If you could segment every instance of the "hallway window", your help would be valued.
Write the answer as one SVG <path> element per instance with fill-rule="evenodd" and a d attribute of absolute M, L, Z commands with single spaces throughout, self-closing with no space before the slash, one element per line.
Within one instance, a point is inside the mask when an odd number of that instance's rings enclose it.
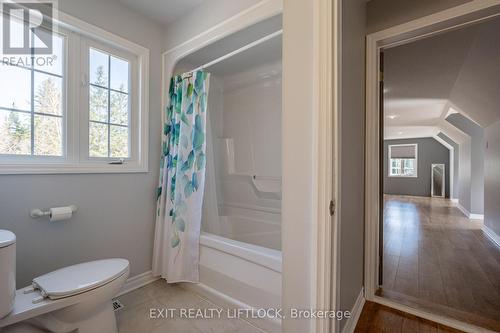
<path fill-rule="evenodd" d="M 401 145 L 388 145 L 389 153 L 389 177 L 417 177 L 418 159 L 417 161 L 418 144 L 405 144 Z"/>

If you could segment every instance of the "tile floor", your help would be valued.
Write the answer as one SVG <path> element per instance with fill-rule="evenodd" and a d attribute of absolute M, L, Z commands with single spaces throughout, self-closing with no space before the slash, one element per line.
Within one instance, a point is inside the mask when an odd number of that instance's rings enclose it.
<path fill-rule="evenodd" d="M 206 309 L 220 308 L 195 293 L 186 290 L 176 285 L 169 285 L 162 279 L 117 298 L 125 307 L 116 312 L 117 319 L 118 323 L 119 333 L 232 333 L 260 333 L 265 332 L 240 319 L 227 318 L 225 311 L 222 314 L 221 318 L 207 319 L 194 319 L 180 318 L 178 310 L 173 318 L 164 318 L 150 319 L 150 309 L 179 309 L 183 308 Z M 157 317 L 161 317 L 160 312 L 156 312 Z"/>

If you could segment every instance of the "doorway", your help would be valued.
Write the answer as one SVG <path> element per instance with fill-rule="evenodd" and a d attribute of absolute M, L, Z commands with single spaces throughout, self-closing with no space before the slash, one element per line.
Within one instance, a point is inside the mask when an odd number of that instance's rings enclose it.
<path fill-rule="evenodd" d="M 478 173 L 473 171 L 480 159 L 473 155 L 483 148 L 472 132 L 486 129 L 496 123 L 496 117 L 483 121 L 481 117 L 459 107 L 464 105 L 461 90 L 446 93 L 447 83 L 453 88 L 458 82 L 473 47 L 477 47 L 478 31 L 498 20 L 498 5 L 468 4 L 455 11 L 449 10 L 403 25 L 370 35 L 367 40 L 367 66 L 366 239 L 366 269 L 365 282 L 367 299 L 462 330 L 475 330 L 479 327 L 499 331 L 500 288 L 497 283 L 500 264 L 500 250 L 488 236 L 487 225 L 479 219 L 485 217 L 475 204 L 479 196 L 469 189 L 469 201 L 463 196 L 463 187 L 456 183 L 466 169 L 473 179 Z M 439 74 L 422 67 L 423 58 L 439 51 L 443 59 L 434 70 Z M 457 173 L 456 162 L 461 165 L 462 174 Z M 416 45 L 421 47 L 421 54 L 415 51 Z M 472 35 L 470 44 L 466 37 Z"/>

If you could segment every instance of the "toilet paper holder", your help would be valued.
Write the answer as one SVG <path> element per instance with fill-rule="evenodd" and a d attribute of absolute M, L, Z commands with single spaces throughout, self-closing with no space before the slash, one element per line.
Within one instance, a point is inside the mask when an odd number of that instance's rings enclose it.
<path fill-rule="evenodd" d="M 49 210 L 34 209 L 30 212 L 30 216 L 33 218 L 38 218 L 46 216 L 50 216 L 51 212 L 50 208 Z M 70 205 L 69 208 L 71 208 L 72 213 L 75 213 L 78 209 L 79 208 L 75 205 Z"/>

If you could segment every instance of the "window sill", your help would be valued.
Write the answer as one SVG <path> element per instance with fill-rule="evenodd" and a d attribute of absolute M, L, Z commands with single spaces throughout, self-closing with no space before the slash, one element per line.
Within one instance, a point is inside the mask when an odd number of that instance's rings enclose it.
<path fill-rule="evenodd" d="M 121 173 L 145 173 L 149 172 L 147 164 L 142 165 L 134 163 L 115 165 L 102 163 L 74 164 L 40 164 L 32 165 L 24 163 L 26 164 L 8 164 L 0 165 L 0 175 L 29 174 L 98 174 Z"/>

